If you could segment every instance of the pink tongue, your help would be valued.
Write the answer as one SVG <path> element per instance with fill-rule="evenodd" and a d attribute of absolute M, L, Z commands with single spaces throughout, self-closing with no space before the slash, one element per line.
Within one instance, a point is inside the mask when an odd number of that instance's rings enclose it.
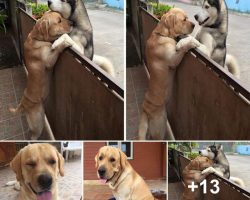
<path fill-rule="evenodd" d="M 103 185 L 104 184 L 108 181 L 105 179 L 100 179 L 100 181 Z"/>
<path fill-rule="evenodd" d="M 43 192 L 43 193 L 37 196 L 37 200 L 52 200 L 52 193 L 49 191 L 45 192 Z"/>

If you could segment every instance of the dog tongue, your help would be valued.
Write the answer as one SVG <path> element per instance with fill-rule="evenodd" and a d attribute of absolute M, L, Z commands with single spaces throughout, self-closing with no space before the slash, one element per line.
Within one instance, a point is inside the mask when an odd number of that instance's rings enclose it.
<path fill-rule="evenodd" d="M 100 179 L 100 181 L 103 185 L 104 184 L 108 181 L 105 179 Z"/>
<path fill-rule="evenodd" d="M 37 196 L 37 200 L 52 200 L 52 193 L 49 191 L 45 192 L 44 192 L 40 194 Z"/>

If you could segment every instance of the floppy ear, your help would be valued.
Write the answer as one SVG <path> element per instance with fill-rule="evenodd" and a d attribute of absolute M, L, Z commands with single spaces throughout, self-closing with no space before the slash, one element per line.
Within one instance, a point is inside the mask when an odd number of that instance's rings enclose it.
<path fill-rule="evenodd" d="M 176 15 L 172 14 L 168 14 L 170 15 L 166 15 L 164 22 L 166 27 L 169 29 L 173 29 L 175 24 L 176 19 Z"/>
<path fill-rule="evenodd" d="M 64 159 L 62 155 L 57 151 L 58 163 L 59 172 L 61 176 L 64 176 Z"/>
<path fill-rule="evenodd" d="M 18 153 L 10 163 L 10 166 L 12 170 L 16 173 L 16 178 L 19 182 L 20 181 L 23 179 L 22 173 L 21 160 L 21 158 L 22 150 L 21 149 Z"/>
<path fill-rule="evenodd" d="M 39 23 L 38 28 L 39 33 L 43 35 L 43 38 L 45 38 L 45 40 L 48 40 L 49 36 L 49 20 L 45 19 L 41 19 L 38 23 Z"/>
<path fill-rule="evenodd" d="M 98 152 L 95 157 L 95 166 L 97 169 L 98 165 L 98 162 L 99 152 Z"/>
<path fill-rule="evenodd" d="M 191 161 L 190 166 L 189 168 L 195 170 L 199 170 L 200 166 L 200 163 L 198 159 L 195 159 Z"/>
<path fill-rule="evenodd" d="M 127 163 L 127 158 L 126 154 L 119 149 L 120 159 L 120 164 L 122 169 L 126 167 Z"/>

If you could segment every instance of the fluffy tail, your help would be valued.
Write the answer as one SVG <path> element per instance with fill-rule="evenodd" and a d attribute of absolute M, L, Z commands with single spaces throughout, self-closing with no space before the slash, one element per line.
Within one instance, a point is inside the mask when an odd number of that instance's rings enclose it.
<path fill-rule="evenodd" d="M 243 180 L 239 178 L 235 177 L 230 177 L 230 179 L 229 180 L 233 182 L 243 188 L 245 188 L 245 185 Z"/>
<path fill-rule="evenodd" d="M 5 184 L 5 186 L 14 186 L 15 189 L 19 191 L 20 189 L 20 183 L 19 182 L 15 180 L 16 181 L 10 181 Z"/>
<path fill-rule="evenodd" d="M 231 55 L 227 54 L 226 57 L 225 64 L 227 67 L 230 73 L 232 73 L 235 77 L 240 78 L 240 69 L 236 59 Z"/>
<path fill-rule="evenodd" d="M 104 70 L 112 76 L 115 77 L 115 74 L 113 64 L 106 58 L 98 55 L 94 55 L 93 60 L 94 63 L 98 65 Z"/>

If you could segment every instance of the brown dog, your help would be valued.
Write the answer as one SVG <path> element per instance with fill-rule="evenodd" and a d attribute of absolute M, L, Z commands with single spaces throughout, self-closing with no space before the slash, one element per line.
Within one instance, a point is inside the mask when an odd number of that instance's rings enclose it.
<path fill-rule="evenodd" d="M 20 182 L 21 190 L 18 197 L 18 200 L 58 200 L 57 188 L 57 184 L 58 174 L 60 173 L 61 176 L 64 176 L 64 159 L 61 155 L 56 149 L 56 148 L 49 144 L 30 144 L 19 151 L 19 152 L 15 157 L 10 164 L 11 167 L 16 174 L 16 179 Z"/>
<path fill-rule="evenodd" d="M 141 177 L 132 167 L 127 160 L 127 156 L 118 148 L 107 146 L 105 146 L 101 148 L 100 147 L 99 151 L 95 157 L 97 172 L 98 177 L 103 181 L 101 182 L 109 183 L 109 187 L 111 188 L 114 195 L 116 199 L 127 200 L 154 200 L 154 198 L 145 182 Z"/>
<path fill-rule="evenodd" d="M 193 23 L 187 19 L 187 16 L 182 9 L 174 8 L 163 16 L 157 26 L 153 31 L 146 45 L 146 56 L 148 69 L 150 74 L 149 87 L 145 95 L 145 98 L 143 104 L 143 108 L 139 128 L 139 139 L 143 140 L 148 139 L 157 139 L 162 140 L 167 138 L 167 122 L 166 105 L 168 102 L 171 95 L 172 87 L 174 83 L 174 78 L 175 70 L 181 61 L 185 53 L 190 49 L 199 46 L 199 42 L 191 36 L 181 39 L 177 44 L 177 37 L 189 34 L 193 31 L 194 27 Z"/>
<path fill-rule="evenodd" d="M 60 53 L 67 47 L 71 45 L 70 43 L 66 41 L 62 43 L 54 49 L 52 49 L 52 42 L 64 34 L 71 32 L 71 22 L 61 17 L 60 13 L 52 12 L 47 12 L 40 20 L 39 19 L 33 29 L 28 36 L 25 42 L 24 47 L 25 64 L 28 72 L 28 76 L 27 85 L 20 103 L 16 109 L 10 108 L 11 113 L 25 112 L 30 131 L 32 135 L 31 139 L 37 139 L 41 134 L 44 127 L 44 113 L 43 102 L 48 95 L 49 87 L 49 70 L 51 70 L 56 62 Z"/>
<path fill-rule="evenodd" d="M 189 187 L 188 189 L 188 185 L 191 185 L 193 181 L 195 185 L 201 182 L 206 178 L 207 174 L 202 175 L 204 174 L 200 173 L 205 169 L 212 166 L 214 162 L 206 157 L 202 156 L 198 156 L 187 165 L 184 169 L 182 173 L 183 178 L 185 185 L 185 189 L 182 198 L 182 200 L 200 200 L 199 191 L 197 190 L 194 192 L 193 193 Z"/>

